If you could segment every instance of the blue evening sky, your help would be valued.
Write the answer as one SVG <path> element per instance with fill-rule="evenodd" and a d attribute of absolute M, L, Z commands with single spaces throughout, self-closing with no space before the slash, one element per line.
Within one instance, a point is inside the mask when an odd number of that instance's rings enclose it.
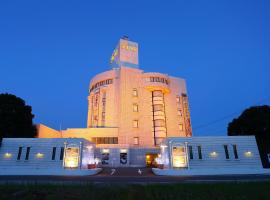
<path fill-rule="evenodd" d="M 251 0 L 216 0 L 210 1 L 206 0 L 196 1 L 189 0 L 167 1 L 152 1 L 148 0 L 130 1 L 106 1 L 102 0 L 96 1 L 56 1 L 0 0 L 0 93 L 6 92 L 14 94 L 26 100 L 27 104 L 32 105 L 36 123 L 43 123 L 58 130 L 62 123 L 62 128 L 86 126 L 88 85 L 91 78 L 96 74 L 109 69 L 109 58 L 120 37 L 127 34 L 132 40 L 138 42 L 140 46 L 140 68 L 147 72 L 152 71 L 160 72 L 186 79 L 190 103 L 191 117 L 194 135 L 225 135 L 228 122 L 233 118 L 238 116 L 242 110 L 252 105 L 265 104 L 270 104 L 270 1 Z"/>

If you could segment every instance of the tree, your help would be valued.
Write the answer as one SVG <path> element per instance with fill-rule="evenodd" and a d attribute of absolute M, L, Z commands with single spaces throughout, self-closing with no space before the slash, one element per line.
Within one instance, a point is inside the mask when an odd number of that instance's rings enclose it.
<path fill-rule="evenodd" d="M 245 110 L 240 116 L 229 123 L 227 131 L 229 136 L 240 135 L 253 135 L 263 137 L 269 137 L 270 135 L 270 106 L 265 105 L 263 106 L 257 106 L 251 107 Z"/>
<path fill-rule="evenodd" d="M 33 125 L 33 121 L 34 115 L 32 114 L 32 110 L 31 106 L 26 105 L 24 100 L 14 95 L 5 93 L 6 94 L 0 94 L 0 140 L 2 140 L 2 138 L 28 138 L 35 137 L 37 132 L 36 129 L 37 128 Z"/>

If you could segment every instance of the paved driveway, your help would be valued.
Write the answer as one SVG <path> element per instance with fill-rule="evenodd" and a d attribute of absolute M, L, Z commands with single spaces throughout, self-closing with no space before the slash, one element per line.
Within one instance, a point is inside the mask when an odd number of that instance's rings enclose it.
<path fill-rule="evenodd" d="M 236 182 L 241 181 L 270 181 L 270 175 L 240 175 L 200 176 L 181 176 L 177 177 L 163 176 L 157 176 L 152 173 L 151 169 L 147 168 L 104 168 L 100 174 L 93 176 L 69 176 L 71 177 L 63 176 L 0 176 L 0 184 L 14 184 L 29 183 L 33 184 L 37 183 L 40 184 L 47 183 L 74 184 L 86 184 L 90 183 L 99 184 L 114 184 L 116 183 L 123 184 L 132 183 L 130 184 L 138 183 L 142 184 L 153 183 L 185 183 L 208 182 L 227 182 L 232 181 Z"/>

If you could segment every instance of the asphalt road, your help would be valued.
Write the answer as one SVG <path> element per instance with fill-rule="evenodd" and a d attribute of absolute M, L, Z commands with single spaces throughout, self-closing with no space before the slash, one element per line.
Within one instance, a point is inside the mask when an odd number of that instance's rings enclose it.
<path fill-rule="evenodd" d="M 90 183 L 99 184 L 113 184 L 117 183 L 122 184 L 133 184 L 140 183 L 138 184 L 159 183 L 189 183 L 212 182 L 229 182 L 262 181 L 270 181 L 270 175 L 230 175 L 208 176 L 180 176 L 176 177 L 168 176 L 155 176 L 151 171 L 151 169 L 145 168 L 120 168 L 114 170 L 110 168 L 105 168 L 100 174 L 93 176 L 30 176 L 0 176 L 0 184 L 27 184 L 25 183 L 34 184 L 72 184 L 86 184 Z"/>

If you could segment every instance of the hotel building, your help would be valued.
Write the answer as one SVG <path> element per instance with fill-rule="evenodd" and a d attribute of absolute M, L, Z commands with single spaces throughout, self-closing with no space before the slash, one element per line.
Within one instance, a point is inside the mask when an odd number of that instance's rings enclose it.
<path fill-rule="evenodd" d="M 80 174 L 87 175 L 98 173 L 101 169 L 97 169 L 92 172 L 86 170 L 100 160 L 101 167 L 108 166 L 116 167 L 121 166 L 160 166 L 160 169 L 152 169 L 154 173 L 160 175 L 189 175 L 265 173 L 262 166 L 255 138 L 251 136 L 233 137 L 192 137 L 192 132 L 186 85 L 185 80 L 156 72 L 145 72 L 139 68 L 138 44 L 123 37 L 114 50 L 110 60 L 111 69 L 97 75 L 91 79 L 88 94 L 88 112 L 86 128 L 69 128 L 65 130 L 55 130 L 44 125 L 38 125 L 38 138 L 4 138 L 0 150 L 0 174 L 23 175 L 56 175 L 76 175 Z M 71 168 L 76 170 L 67 171 Z"/>

